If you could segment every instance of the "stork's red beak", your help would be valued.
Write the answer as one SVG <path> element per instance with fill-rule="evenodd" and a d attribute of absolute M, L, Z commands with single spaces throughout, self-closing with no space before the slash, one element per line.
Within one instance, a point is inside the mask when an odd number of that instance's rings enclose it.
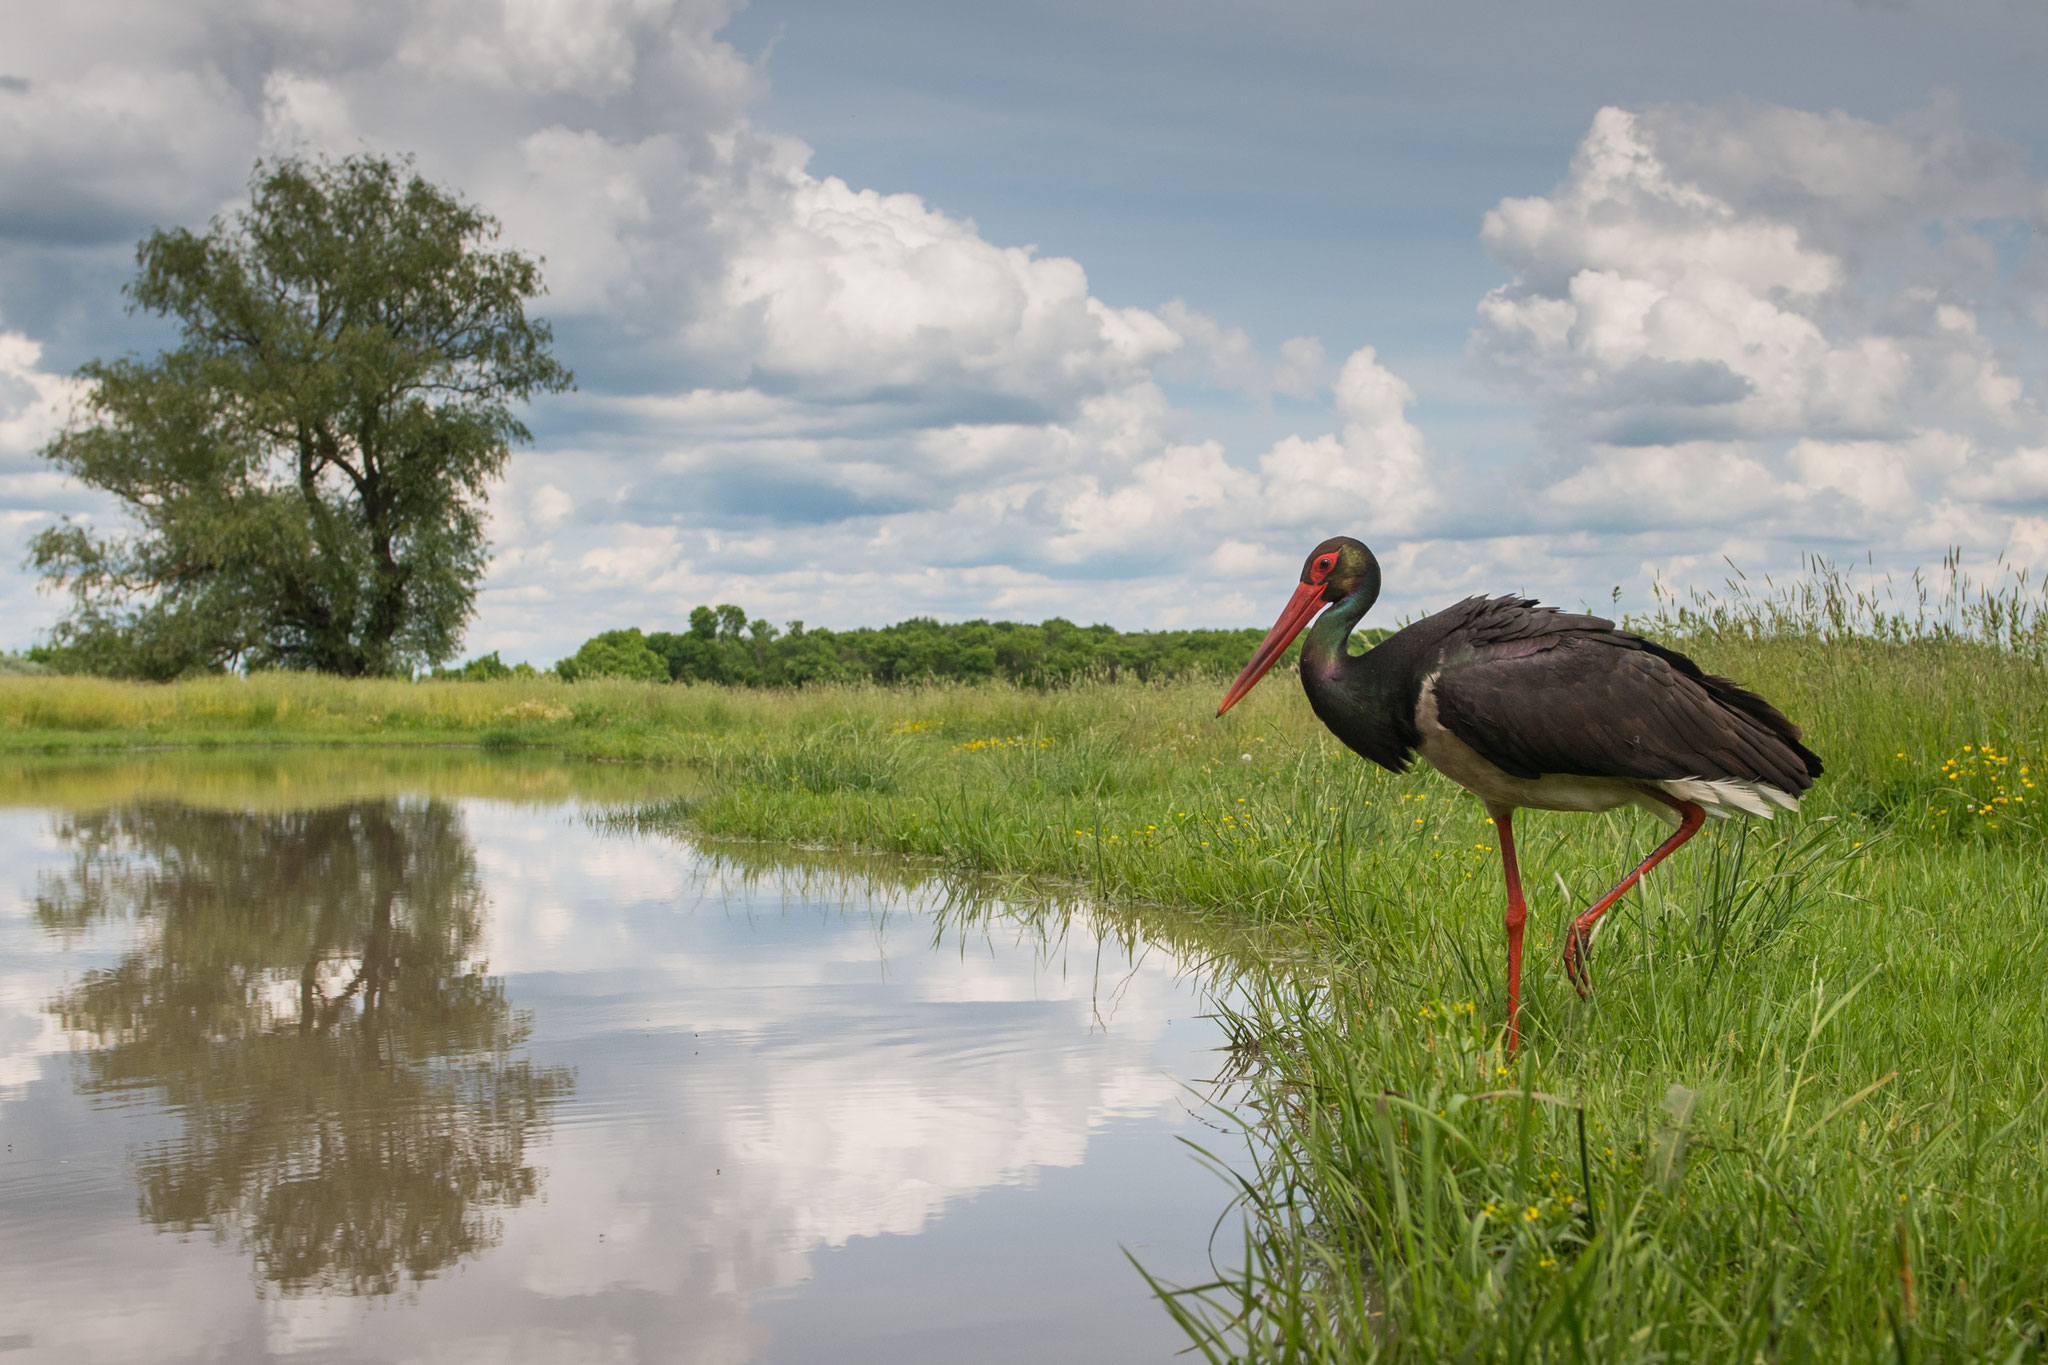
<path fill-rule="evenodd" d="M 1251 690 L 1284 652 L 1288 646 L 1324 605 L 1324 585 L 1305 582 L 1298 586 L 1288 604 L 1251 659 L 1231 686 L 1216 713 L 1219 717 Z"/>

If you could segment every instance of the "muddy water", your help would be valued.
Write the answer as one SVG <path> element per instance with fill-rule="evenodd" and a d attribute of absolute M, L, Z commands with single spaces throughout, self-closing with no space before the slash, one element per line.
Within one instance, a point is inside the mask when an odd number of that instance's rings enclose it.
<path fill-rule="evenodd" d="M 598 813 L 662 793 L 658 776 L 512 760 L 308 754 L 13 765 L 0 769 L 0 1342 L 9 1360 L 1165 1361 L 1185 1345 L 1125 1254 L 1170 1281 L 1207 1279 L 1210 1231 L 1229 1193 L 1181 1139 L 1237 1160 L 1244 1147 L 1200 1101 L 1220 1064 L 1200 946 L 1158 941 L 1108 917 L 978 902 L 884 864 L 791 863 L 607 826 Z"/>

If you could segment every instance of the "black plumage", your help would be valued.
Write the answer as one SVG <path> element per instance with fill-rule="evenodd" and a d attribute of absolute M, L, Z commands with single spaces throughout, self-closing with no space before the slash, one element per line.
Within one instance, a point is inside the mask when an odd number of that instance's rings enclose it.
<path fill-rule="evenodd" d="M 1309 632 L 1300 667 L 1310 705 L 1338 737 L 1363 756 L 1395 772 L 1406 770 L 1421 742 L 1416 717 L 1425 683 L 1433 682 L 1438 717 L 1447 729 L 1504 772 L 1528 780 L 1551 774 L 1655 781 L 1691 778 L 1763 783 L 1797 797 L 1824 771 L 1820 759 L 1802 743 L 1799 729 L 1766 700 L 1729 679 L 1706 673 L 1686 656 L 1595 616 L 1565 613 L 1520 597 L 1471 598 L 1410 624 L 1359 656 L 1348 654 L 1344 643 L 1372 600 L 1347 594 Z"/>
<path fill-rule="evenodd" d="M 1527 780 L 1550 774 L 1660 780 L 1694 777 L 1764 783 L 1796 797 L 1823 771 L 1819 758 L 1801 743 L 1799 730 L 1767 701 L 1726 678 L 1705 674 L 1691 659 L 1596 617 L 1566 615 L 1523 598 L 1472 599 L 1440 614 L 1463 617 L 1447 638 L 1456 644 L 1442 653 L 1435 692 L 1439 718 L 1452 733 L 1505 772 Z"/>

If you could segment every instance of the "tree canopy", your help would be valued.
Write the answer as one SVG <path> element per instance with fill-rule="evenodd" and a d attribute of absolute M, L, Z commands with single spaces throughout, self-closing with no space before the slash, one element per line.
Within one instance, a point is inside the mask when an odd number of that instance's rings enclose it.
<path fill-rule="evenodd" d="M 663 656 L 650 649 L 641 631 L 634 628 L 605 632 L 585 642 L 574 656 L 558 662 L 554 671 L 565 680 L 573 681 L 579 678 L 617 677 L 655 681 L 669 681 L 669 667 Z"/>
<path fill-rule="evenodd" d="M 455 654 L 485 564 L 484 495 L 515 443 L 531 439 L 513 405 L 570 386 L 573 376 L 552 358 L 549 325 L 525 315 L 525 302 L 543 293 L 539 261 L 490 246 L 498 225 L 487 213 L 419 177 L 408 162 L 361 154 L 335 162 L 294 158 L 256 165 L 247 209 L 216 219 L 203 237 L 181 228 L 155 230 L 138 246 L 139 273 L 126 290 L 132 308 L 178 320 L 181 344 L 149 360 L 92 361 L 79 372 L 92 383 L 79 415 L 42 453 L 59 467 L 120 499 L 131 525 L 109 531 L 67 520 L 35 538 L 30 563 L 73 594 L 73 608 L 38 655 L 64 668 L 154 679 L 233 666 L 306 668 L 353 676 L 404 673 Z"/>
<path fill-rule="evenodd" d="M 780 629 L 732 604 L 695 607 L 686 631 L 644 633 L 637 628 L 601 632 L 554 666 L 563 680 L 614 677 L 752 686 L 800 686 L 811 682 L 862 681 L 889 684 L 938 678 L 965 681 L 1000 679 L 1031 686 L 1056 685 L 1089 676 L 1146 680 L 1199 672 L 1228 676 L 1240 670 L 1265 633 L 1260 628 L 1130 632 L 1052 618 L 1037 624 L 980 620 L 949 624 L 920 616 L 886 627 L 849 630 L 807 629 L 800 620 Z M 509 677 L 511 671 L 490 655 L 495 672 L 481 661 L 436 675 L 451 678 Z M 1388 632 L 1359 631 L 1360 642 L 1374 643 Z"/>

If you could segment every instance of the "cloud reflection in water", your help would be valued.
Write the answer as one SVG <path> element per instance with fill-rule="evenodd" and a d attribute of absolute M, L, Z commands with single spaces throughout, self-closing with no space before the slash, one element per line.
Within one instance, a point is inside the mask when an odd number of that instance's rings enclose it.
<path fill-rule="evenodd" d="M 82 1141 L 104 1159 L 93 1193 L 37 1215 L 0 1184 L 0 1223 L 59 1241 L 59 1257 L 0 1251 L 11 1316 L 30 1327 L 35 1350 L 148 1359 L 338 1353 L 383 1358 L 764 1360 L 850 1346 L 868 1329 L 899 1359 L 940 1358 L 964 1339 L 1041 1356 L 1056 1327 L 1117 1353 L 1167 1354 L 1177 1343 L 1119 1249 L 1148 1241 L 1193 1272 L 1225 1190 L 1175 1144 L 1197 1102 L 1184 1082 L 1212 1073 L 1215 1035 L 1183 958 L 1081 913 L 1037 924 L 940 899 L 916 885 L 756 867 L 667 840 L 597 832 L 572 809 L 394 797 L 301 812 L 206 812 L 163 802 L 84 815 L 0 814 L 0 840 L 23 901 L 6 921 L 0 1003 L 46 1007 L 64 1026 L 9 1030 L 16 1098 L 4 1110 L 22 1178 Z M 221 1250 L 148 1235 L 109 1196 L 123 1181 L 148 1227 L 215 1231 Z M 819 1339 L 819 1304 L 854 1304 L 872 1322 Z M 109 1275 L 127 1286 L 120 1315 L 93 1317 Z M 258 865 L 279 855 L 297 871 L 265 890 Z M 916 1340 L 928 1318 L 959 1335 Z"/>

